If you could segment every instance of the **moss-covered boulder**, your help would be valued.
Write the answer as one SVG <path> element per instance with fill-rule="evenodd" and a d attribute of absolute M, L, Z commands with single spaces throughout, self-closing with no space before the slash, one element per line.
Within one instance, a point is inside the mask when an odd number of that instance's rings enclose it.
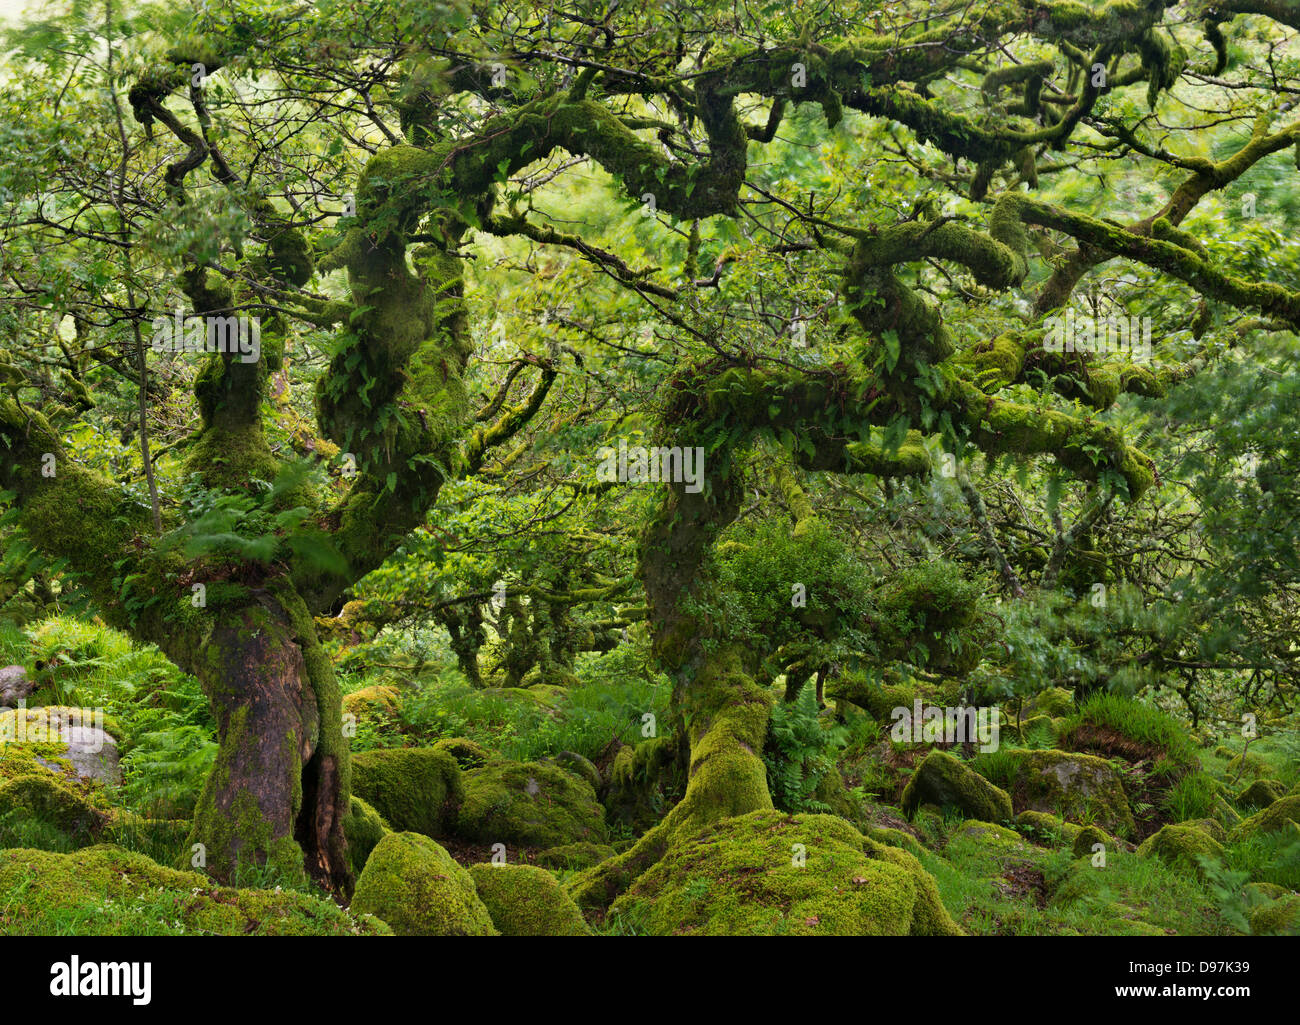
<path fill-rule="evenodd" d="M 893 714 L 896 708 L 904 708 L 911 714 L 918 692 L 915 686 L 907 683 L 881 684 L 860 673 L 846 672 L 828 682 L 825 691 L 826 700 L 846 701 L 866 710 L 876 721 L 888 726 L 895 721 Z"/>
<path fill-rule="evenodd" d="M 383 837 L 392 831 L 390 826 L 374 808 L 360 797 L 352 796 L 350 807 L 343 820 L 343 828 L 347 840 L 349 856 L 354 872 L 359 875 L 373 849 Z"/>
<path fill-rule="evenodd" d="M 1051 718 L 1068 716 L 1074 712 L 1075 707 L 1073 694 L 1069 690 L 1059 687 L 1050 687 L 1033 696 L 1026 704 L 1025 709 L 1026 714 L 1036 714 L 1045 715 Z"/>
<path fill-rule="evenodd" d="M 557 766 L 529 762 L 498 761 L 465 773 L 465 797 L 459 812 L 458 836 L 486 843 L 501 843 L 548 849 L 582 841 L 601 843 L 607 839 L 603 811 L 590 784 Z"/>
<path fill-rule="evenodd" d="M 462 769 L 477 768 L 487 763 L 493 756 L 492 752 L 472 740 L 465 738 L 441 738 L 432 745 L 434 750 L 442 751 L 450 755 Z"/>
<path fill-rule="evenodd" d="M 1072 844 L 1082 828 L 1079 824 L 1066 821 L 1054 815 L 1044 812 L 1027 809 L 1016 815 L 1016 824 L 1024 832 L 1036 841 L 1051 840 L 1062 840 L 1067 844 Z"/>
<path fill-rule="evenodd" d="M 994 785 L 951 755 L 936 749 L 930 752 L 916 770 L 902 793 L 901 808 L 910 817 L 924 804 L 956 808 L 972 818 L 989 822 L 1000 822 L 1012 818 L 1012 801 L 1007 792 Z"/>
<path fill-rule="evenodd" d="M 425 835 L 414 832 L 398 832 L 385 835 L 372 851 L 358 880 L 351 905 L 353 914 L 371 914 L 387 923 L 398 936 L 470 936 L 493 935 L 497 932 L 468 872 L 454 861 L 444 848 Z"/>
<path fill-rule="evenodd" d="M 1264 808 L 1286 796 L 1287 792 L 1284 784 L 1277 780 L 1269 779 L 1257 779 L 1239 793 L 1236 799 L 1238 804 L 1247 808 Z"/>
<path fill-rule="evenodd" d="M 582 755 L 572 751 L 562 751 L 553 756 L 540 760 L 545 764 L 554 764 L 586 781 L 592 788 L 594 793 L 599 793 L 603 784 L 600 774 L 594 763 Z"/>
<path fill-rule="evenodd" d="M 580 871 L 591 867 L 614 856 L 616 852 L 613 846 L 586 842 L 561 845 L 538 853 L 535 858 L 536 864 L 555 871 Z"/>
<path fill-rule="evenodd" d="M 1300 935 L 1300 895 L 1293 894 L 1255 908 L 1248 916 L 1252 933 L 1256 935 Z"/>
<path fill-rule="evenodd" d="M 991 771 L 995 782 L 1007 789 L 1016 808 L 1047 812 L 1074 821 L 1094 824 L 1120 836 L 1132 835 L 1135 826 L 1120 775 L 1108 761 L 1096 756 L 1056 750 L 1006 750 L 997 752 L 995 760 L 974 759 L 973 765 L 978 770 Z"/>
<path fill-rule="evenodd" d="M 360 721 L 382 717 L 395 718 L 398 712 L 399 692 L 396 687 L 389 685 L 372 685 L 343 696 L 342 703 L 344 712 L 352 714 Z"/>
<path fill-rule="evenodd" d="M 0 846 L 39 846 L 58 850 L 91 844 L 103 836 L 114 817 L 114 809 L 104 786 L 97 781 L 80 776 L 56 743 L 0 743 Z M 47 842 L 36 842 L 35 837 L 41 837 Z"/>
<path fill-rule="evenodd" d="M 352 757 L 352 792 L 370 804 L 395 830 L 419 832 L 429 836 L 447 835 L 454 828 L 457 810 L 464 797 L 462 770 L 449 753 L 431 748 L 403 748 L 360 752 Z"/>
<path fill-rule="evenodd" d="M 925 847 L 913 836 L 905 831 L 889 827 L 881 827 L 869 826 L 862 832 L 870 839 L 883 845 L 901 848 L 918 858 L 925 853 Z"/>
<path fill-rule="evenodd" d="M 1101 844 L 1108 851 L 1113 851 L 1117 845 L 1114 839 L 1097 827 L 1091 825 L 1079 829 L 1071 845 L 1071 850 L 1074 857 L 1090 857 L 1096 853 L 1095 846 Z"/>
<path fill-rule="evenodd" d="M 0 850 L 0 935 L 254 935 L 373 935 L 391 932 L 383 923 L 349 914 L 330 901 L 298 892 L 217 887 L 204 875 L 161 866 L 143 855 L 111 845 L 100 845 L 65 854 L 22 849 Z"/>
<path fill-rule="evenodd" d="M 122 726 L 115 718 L 78 707 L 50 705 L 30 708 L 0 710 L 0 744 L 7 749 L 27 750 L 36 754 L 58 758 L 58 770 L 83 780 L 97 781 L 111 787 L 120 786 L 122 779 L 118 741 L 113 734 L 122 735 Z"/>
<path fill-rule="evenodd" d="M 1277 771 L 1268 760 L 1256 754 L 1247 752 L 1233 757 L 1227 764 L 1226 771 L 1229 778 L 1235 779 L 1242 775 L 1255 779 L 1270 778 L 1276 777 Z"/>
<path fill-rule="evenodd" d="M 1254 835 L 1280 832 L 1287 829 L 1294 829 L 1296 823 L 1300 823 L 1300 794 L 1282 798 L 1236 825 L 1229 834 L 1234 841 L 1244 839 Z"/>
<path fill-rule="evenodd" d="M 1225 843 L 1228 838 L 1228 832 L 1218 820 L 1213 818 L 1190 819 L 1180 824 L 1190 826 L 1204 831 L 1219 843 Z"/>
<path fill-rule="evenodd" d="M 591 931 L 574 901 L 562 888 L 553 875 L 544 869 L 526 865 L 494 864 L 477 864 L 468 868 L 479 897 L 487 908 L 494 925 L 501 934 L 507 936 L 578 936 L 591 935 Z"/>
<path fill-rule="evenodd" d="M 1008 856 L 1023 853 L 1029 849 L 1029 844 L 1017 832 L 997 824 L 973 820 L 969 820 L 962 823 L 953 833 L 953 839 L 962 838 L 976 843 L 1000 856 Z"/>
<path fill-rule="evenodd" d="M 1136 850 L 1139 857 L 1158 857 L 1168 865 L 1180 865 L 1196 871 L 1201 871 L 1196 857 L 1205 855 L 1222 861 L 1224 854 L 1224 847 L 1205 831 L 1186 824 L 1168 824 L 1144 841 Z"/>
<path fill-rule="evenodd" d="M 694 836 L 676 838 L 658 861 L 612 904 L 609 914 L 651 934 L 742 935 L 901 935 L 960 934 L 960 930 L 942 906 L 934 880 L 908 851 L 869 840 L 841 818 L 825 815 L 792 815 L 769 809 L 724 820 Z"/>

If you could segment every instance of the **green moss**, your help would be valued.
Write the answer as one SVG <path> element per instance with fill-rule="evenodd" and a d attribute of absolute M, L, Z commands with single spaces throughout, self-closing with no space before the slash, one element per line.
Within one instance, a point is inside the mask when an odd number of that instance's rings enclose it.
<path fill-rule="evenodd" d="M 1102 830 L 1095 826 L 1087 826 L 1079 830 L 1074 839 L 1071 849 L 1074 857 L 1091 857 L 1097 844 L 1103 845 L 1107 851 L 1114 851 L 1117 847 L 1116 841 Z"/>
<path fill-rule="evenodd" d="M 606 838 L 603 810 L 589 784 L 558 767 L 536 763 L 498 761 L 465 773 L 465 798 L 460 810 L 457 835 L 473 840 L 547 848 L 583 841 L 603 842 Z"/>
<path fill-rule="evenodd" d="M 544 869 L 530 866 L 503 864 L 478 864 L 468 868 L 479 897 L 487 908 L 495 927 L 505 936 L 581 936 L 592 934 L 577 906 L 552 875 Z"/>
<path fill-rule="evenodd" d="M 1264 905 L 1252 911 L 1249 918 L 1252 933 L 1256 935 L 1300 935 L 1300 895 L 1293 894 Z"/>
<path fill-rule="evenodd" d="M 1075 823 L 1069 822 L 1049 813 L 1026 809 L 1016 816 L 1016 825 L 1036 838 L 1042 837 L 1063 839 L 1066 844 L 1072 844 L 1083 827 Z"/>
<path fill-rule="evenodd" d="M 419 833 L 402 832 L 387 834 L 373 850 L 357 883 L 351 906 L 352 914 L 371 914 L 387 923 L 398 936 L 480 936 L 497 934 L 488 911 L 479 897 L 469 873 L 458 865 L 444 849 L 430 838 Z"/>
<path fill-rule="evenodd" d="M 1236 798 L 1238 805 L 1249 808 L 1264 808 L 1283 798 L 1287 793 L 1285 785 L 1279 781 L 1270 779 L 1257 779 L 1244 789 Z"/>
<path fill-rule="evenodd" d="M 1203 830 L 1186 824 L 1168 824 L 1143 842 L 1136 851 L 1140 857 L 1157 857 L 1171 866 L 1179 864 L 1196 871 L 1202 871 L 1195 858 L 1200 855 L 1212 857 L 1221 861 L 1224 856 L 1224 847 Z"/>
<path fill-rule="evenodd" d="M 1244 774 L 1255 779 L 1272 778 L 1276 776 L 1276 769 L 1269 761 L 1253 753 L 1245 753 L 1231 758 L 1225 769 L 1225 774 L 1232 779 Z"/>
<path fill-rule="evenodd" d="M 587 842 L 580 842 L 551 848 L 536 855 L 535 860 L 537 864 L 556 871 L 588 869 L 614 856 L 616 852 L 612 846 Z"/>
<path fill-rule="evenodd" d="M 460 767 L 448 752 L 431 748 L 402 748 L 361 752 L 352 757 L 352 792 L 366 801 L 396 830 L 418 832 L 430 836 L 446 835 L 455 826 L 457 809 L 466 795 Z"/>
<path fill-rule="evenodd" d="M 1053 718 L 1071 715 L 1075 710 L 1074 699 L 1072 694 L 1069 690 L 1059 687 L 1050 687 L 1036 694 L 1027 704 L 1027 709 Z"/>
<path fill-rule="evenodd" d="M 951 755 L 935 750 L 928 754 L 904 789 L 900 806 L 910 817 L 921 805 L 929 803 L 944 807 L 955 807 L 971 817 L 984 821 L 997 822 L 1008 820 L 1012 817 L 1012 801 L 1008 794 L 982 777 Z"/>
<path fill-rule="evenodd" d="M 604 802 L 612 820 L 620 820 L 639 832 L 648 829 L 661 818 L 667 795 L 680 791 L 684 774 L 677 762 L 677 744 L 670 736 L 661 736 L 635 745 L 620 748 L 608 770 L 609 782 L 604 795 Z"/>
<path fill-rule="evenodd" d="M 143 856 L 112 845 L 99 845 L 64 855 L 22 849 L 0 850 L 0 895 L 15 895 L 0 899 L 0 933 L 7 935 L 318 935 L 386 934 L 390 931 L 381 923 L 351 916 L 330 902 L 297 892 L 213 887 L 205 876 L 164 867 Z"/>
<path fill-rule="evenodd" d="M 1020 854 L 1026 851 L 1028 847 L 1024 839 L 1014 831 L 998 824 L 974 820 L 969 820 L 962 823 L 953 833 L 953 839 L 962 838 L 974 841 L 988 848 L 1000 856 Z"/>
<path fill-rule="evenodd" d="M 445 752 L 453 757 L 462 769 L 470 769 L 480 767 L 488 762 L 493 756 L 492 752 L 475 742 L 465 738 L 441 738 L 432 745 L 434 750 Z"/>
<path fill-rule="evenodd" d="M 654 934 L 765 935 L 898 935 L 960 932 L 941 905 L 933 880 L 907 851 L 869 841 L 839 817 L 819 815 L 789 815 L 769 809 L 727 819 L 693 837 L 680 836 L 657 863 L 641 876 L 611 908 L 611 915 L 628 915 Z"/>
<path fill-rule="evenodd" d="M 912 835 L 902 830 L 884 827 L 869 827 L 863 831 L 865 836 L 878 843 L 903 849 L 918 858 L 924 855 L 925 849 L 921 843 Z"/>
<path fill-rule="evenodd" d="M 361 798 L 353 795 L 350 800 L 349 810 L 343 821 L 343 829 L 347 840 L 349 856 L 354 873 L 360 875 L 371 852 L 383 837 L 392 831 L 390 826 L 374 808 Z"/>
<path fill-rule="evenodd" d="M 1231 839 L 1238 840 L 1263 833 L 1274 833 L 1289 829 L 1297 829 L 1296 824 L 1300 822 L 1300 794 L 1282 798 L 1236 825 L 1230 832 Z"/>
<path fill-rule="evenodd" d="M 970 764 L 977 772 L 987 772 L 1008 789 L 1017 807 L 1047 812 L 1083 823 L 1098 825 L 1121 836 L 1131 835 L 1136 826 L 1118 772 L 1104 759 L 1090 755 L 1053 750 L 1022 750 L 1018 749 L 977 756 Z"/>
<path fill-rule="evenodd" d="M 342 701 L 343 712 L 352 714 L 359 720 L 381 716 L 393 717 L 397 714 L 398 702 L 398 691 L 396 687 L 385 685 L 372 685 L 343 696 Z"/>

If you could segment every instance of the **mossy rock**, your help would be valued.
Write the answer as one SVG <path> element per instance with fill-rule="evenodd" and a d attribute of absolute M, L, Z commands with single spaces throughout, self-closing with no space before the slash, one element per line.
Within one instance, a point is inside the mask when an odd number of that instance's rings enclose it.
<path fill-rule="evenodd" d="M 74 935 L 383 935 L 391 932 L 383 923 L 344 912 L 332 902 L 299 892 L 217 887 L 205 875 L 161 866 L 143 855 L 111 845 L 100 845 L 65 854 L 22 849 L 0 850 L 0 935 Z M 5 897 L 21 893 L 21 900 Z"/>
<path fill-rule="evenodd" d="M 43 775 L 23 775 L 0 784 L 0 839 L 9 831 L 19 832 L 21 821 L 40 823 L 57 830 L 71 846 L 84 846 L 95 843 L 106 831 L 113 817 L 107 808 L 96 804 L 83 788 L 59 773 L 46 770 Z"/>
<path fill-rule="evenodd" d="M 1226 843 L 1228 838 L 1228 831 L 1217 819 L 1209 818 L 1188 820 L 1179 824 L 1190 826 L 1204 831 L 1219 843 Z"/>
<path fill-rule="evenodd" d="M 930 752 L 918 767 L 904 790 L 901 801 L 901 808 L 910 818 L 923 804 L 933 804 L 943 807 L 955 807 L 972 818 L 990 822 L 999 822 L 1012 819 L 1012 801 L 1007 792 L 994 785 L 951 755 L 936 750 Z"/>
<path fill-rule="evenodd" d="M 79 780 L 97 781 L 107 786 L 119 786 L 122 781 L 118 738 L 125 735 L 121 722 L 110 716 L 88 714 L 86 709 L 61 705 L 49 705 L 0 711 L 0 745 L 9 750 L 27 750 L 47 758 L 52 755 L 60 772 Z"/>
<path fill-rule="evenodd" d="M 462 771 L 450 753 L 432 748 L 402 748 L 361 752 L 352 756 L 352 792 L 370 804 L 395 830 L 419 832 L 429 836 L 447 835 L 454 827 L 457 809 L 464 797 Z"/>
<path fill-rule="evenodd" d="M 1049 812 L 1071 820 L 1091 823 L 1118 835 L 1132 835 L 1135 825 L 1119 774 L 1110 763 L 1100 757 L 1056 750 L 1015 750 L 998 752 L 999 761 L 1005 759 L 1010 769 L 1008 788 L 1018 808 Z"/>
<path fill-rule="evenodd" d="M 504 936 L 581 936 L 592 934 L 575 902 L 563 889 L 552 874 L 544 869 L 526 865 L 494 864 L 478 864 L 470 867 L 469 872 L 480 898 L 486 907 L 497 930 Z"/>
<path fill-rule="evenodd" d="M 1131 763 L 1150 762 L 1152 775 L 1178 778 L 1199 767 L 1196 751 L 1188 737 L 1185 725 L 1166 712 L 1152 705 L 1114 693 L 1098 692 L 1081 701 L 1077 711 L 1069 717 L 1058 732 L 1058 748 L 1065 751 L 1093 754 L 1107 759 L 1116 758 Z"/>
<path fill-rule="evenodd" d="M 1117 845 L 1116 841 L 1102 830 L 1095 826 L 1087 826 L 1079 829 L 1071 845 L 1071 850 L 1074 857 L 1090 857 L 1097 852 L 1093 849 L 1099 844 L 1103 845 L 1106 850 L 1111 851 L 1115 849 Z"/>
<path fill-rule="evenodd" d="M 1250 882 L 1245 885 L 1244 889 L 1248 892 L 1253 894 L 1263 901 L 1270 901 L 1289 896 L 1292 892 L 1279 884 L 1264 882 Z"/>
<path fill-rule="evenodd" d="M 1258 755 L 1247 752 L 1232 758 L 1224 769 L 1228 777 L 1234 779 L 1240 775 L 1244 775 L 1254 779 L 1276 778 L 1277 771 L 1271 763 Z"/>
<path fill-rule="evenodd" d="M 1254 835 L 1280 832 L 1289 828 L 1294 829 L 1294 823 L 1300 823 L 1300 795 L 1285 797 L 1273 803 L 1266 808 L 1244 820 L 1232 829 L 1229 835 L 1234 841 L 1244 839 Z"/>
<path fill-rule="evenodd" d="M 860 674 L 846 673 L 828 682 L 825 691 L 825 699 L 849 702 L 865 710 L 878 722 L 887 726 L 895 721 L 894 709 L 905 708 L 911 714 L 918 692 L 915 686 L 904 684 L 876 684 Z"/>
<path fill-rule="evenodd" d="M 885 827 L 869 827 L 862 832 L 870 839 L 884 845 L 901 848 L 907 851 L 915 857 L 921 857 L 925 852 L 924 846 L 912 835 L 902 830 Z"/>
<path fill-rule="evenodd" d="M 1293 894 L 1253 909 L 1248 917 L 1253 935 L 1300 935 L 1300 894 Z"/>
<path fill-rule="evenodd" d="M 610 917 L 620 916 L 654 935 L 908 935 L 961 933 L 941 903 L 934 880 L 907 851 L 871 841 L 839 817 L 824 815 L 791 815 L 770 809 L 724 820 L 692 837 L 675 837 L 664 855 L 611 905 Z"/>
<path fill-rule="evenodd" d="M 1030 830 L 1037 836 L 1058 838 L 1068 844 L 1072 844 L 1083 827 L 1075 823 L 1065 821 L 1051 814 L 1027 809 L 1017 814 L 1015 822 L 1023 829 Z"/>
<path fill-rule="evenodd" d="M 467 839 L 490 843 L 501 843 L 548 849 L 582 841 L 602 843 L 606 840 L 604 810 L 587 782 L 556 766 L 532 762 L 498 761 L 465 773 L 465 798 L 460 808 L 457 835 Z"/>
<path fill-rule="evenodd" d="M 435 841 L 418 832 L 395 832 L 384 836 L 372 851 L 358 880 L 351 905 L 353 914 L 371 914 L 387 923 L 398 936 L 480 936 L 497 934 L 487 909 L 479 898 L 472 877 Z"/>
<path fill-rule="evenodd" d="M 493 758 L 493 754 L 490 750 L 475 742 L 466 738 L 444 738 L 435 742 L 432 746 L 433 750 L 442 751 L 450 755 L 462 769 L 480 768 Z"/>
<path fill-rule="evenodd" d="M 599 772 L 593 762 L 578 753 L 570 751 L 563 751 L 542 761 L 546 763 L 552 763 L 586 781 L 592 788 L 594 792 L 599 793 L 603 783 Z"/>
<path fill-rule="evenodd" d="M 383 837 L 392 831 L 390 826 L 384 819 L 368 802 L 354 795 L 351 799 L 349 811 L 343 818 L 343 828 L 347 840 L 349 856 L 354 873 L 360 875 L 370 854 Z"/>
<path fill-rule="evenodd" d="M 389 685 L 372 685 L 343 696 L 342 700 L 343 712 L 352 714 L 359 720 L 373 719 L 382 717 L 391 718 L 397 716 L 399 701 L 399 692 L 396 687 Z"/>
<path fill-rule="evenodd" d="M 1026 704 L 1025 708 L 1027 712 L 1032 712 L 1054 718 L 1072 715 L 1075 710 L 1075 704 L 1073 695 L 1069 690 L 1059 687 L 1050 687 L 1033 696 Z"/>
<path fill-rule="evenodd" d="M 573 870 L 578 871 L 584 870 L 615 856 L 616 850 L 612 845 L 580 842 L 555 847 L 539 853 L 535 858 L 536 864 L 555 871 Z"/>
<path fill-rule="evenodd" d="M 1277 780 L 1269 779 L 1257 779 L 1239 793 L 1236 799 L 1239 805 L 1250 808 L 1265 808 L 1286 796 L 1287 792 L 1284 784 Z"/>
<path fill-rule="evenodd" d="M 1137 849 L 1138 857 L 1158 857 L 1167 864 L 1183 866 L 1201 872 L 1196 856 L 1205 855 L 1222 861 L 1225 852 L 1223 846 L 1204 830 L 1185 824 L 1168 824 L 1144 841 Z"/>
<path fill-rule="evenodd" d="M 966 820 L 954 831 L 952 839 L 964 838 L 975 842 L 1001 856 L 1006 856 L 1026 852 L 1029 848 L 1028 843 L 1015 831 L 994 823 L 972 820 Z"/>

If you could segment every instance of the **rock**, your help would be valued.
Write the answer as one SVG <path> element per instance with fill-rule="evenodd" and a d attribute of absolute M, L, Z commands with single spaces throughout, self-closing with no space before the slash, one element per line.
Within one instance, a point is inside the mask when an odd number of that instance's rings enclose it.
<path fill-rule="evenodd" d="M 825 815 L 792 815 L 769 809 L 727 819 L 694 836 L 676 836 L 661 859 L 637 879 L 610 907 L 610 920 L 621 919 L 653 935 L 954 935 L 962 933 L 942 905 L 933 878 L 905 850 L 874 842 L 837 817 Z M 570 892 L 583 890 L 583 876 L 569 883 Z"/>
<path fill-rule="evenodd" d="M 1083 857 L 1091 857 L 1097 851 L 1093 850 L 1097 844 L 1103 845 L 1107 851 L 1114 851 L 1118 845 L 1114 839 L 1095 826 L 1090 825 L 1079 829 L 1072 843 L 1072 853 L 1076 858 Z"/>
<path fill-rule="evenodd" d="M 1204 830 L 1186 824 L 1168 824 L 1145 840 L 1137 849 L 1138 857 L 1158 857 L 1169 865 L 1180 865 L 1198 872 L 1202 871 L 1196 859 L 1200 854 L 1222 860 L 1225 848 Z"/>
<path fill-rule="evenodd" d="M 1237 797 L 1237 802 L 1244 807 L 1265 808 L 1285 796 L 1287 792 L 1284 784 L 1277 780 L 1260 778 L 1256 780 L 1244 789 Z"/>
<path fill-rule="evenodd" d="M 601 843 L 606 840 L 604 812 L 591 785 L 559 767 L 533 762 L 497 761 L 465 773 L 465 798 L 460 808 L 457 835 L 466 839 L 550 849 L 565 844 L 587 841 Z"/>
<path fill-rule="evenodd" d="M 1015 816 L 1017 825 L 1030 831 L 1038 837 L 1063 839 L 1067 844 L 1072 844 L 1083 827 L 1075 823 L 1065 821 L 1051 814 L 1027 809 Z"/>
<path fill-rule="evenodd" d="M 1012 830 L 997 824 L 974 820 L 969 820 L 962 823 L 954 832 L 952 839 L 964 838 L 975 842 L 1000 855 L 1011 855 L 1029 850 L 1029 845 L 1019 834 Z"/>
<path fill-rule="evenodd" d="M 1204 831 L 1220 844 L 1226 842 L 1228 837 L 1227 830 L 1218 820 L 1210 818 L 1188 820 L 1179 824 L 1190 826 Z"/>
<path fill-rule="evenodd" d="M 343 827 L 348 846 L 349 858 L 355 873 L 359 875 L 363 869 L 370 853 L 383 837 L 392 831 L 390 826 L 372 806 L 361 798 L 354 795 L 351 799 L 349 811 L 343 820 Z"/>
<path fill-rule="evenodd" d="M 1249 918 L 1252 933 L 1256 935 L 1300 935 L 1300 895 L 1292 894 L 1259 907 L 1251 911 Z"/>
<path fill-rule="evenodd" d="M 357 882 L 351 906 L 352 914 L 370 914 L 386 922 L 398 936 L 484 936 L 497 934 L 486 907 L 479 898 L 472 878 L 439 844 L 421 833 L 399 832 L 385 835 L 372 851 Z"/>
<path fill-rule="evenodd" d="M 1054 718 L 1071 715 L 1074 711 L 1075 705 L 1073 695 L 1069 690 L 1059 687 L 1051 687 L 1045 689 L 1032 697 L 1026 704 L 1026 713 L 1032 712 Z"/>
<path fill-rule="evenodd" d="M 352 714 L 359 720 L 386 718 L 395 718 L 398 710 L 399 691 L 396 687 L 389 685 L 372 685 L 343 696 L 342 700 L 343 712 Z"/>
<path fill-rule="evenodd" d="M 1011 798 L 1006 792 L 988 781 L 951 755 L 935 749 L 928 754 L 904 789 L 901 801 L 901 809 L 910 816 L 923 804 L 932 803 L 941 807 L 955 807 L 972 818 L 988 822 L 999 822 L 1011 819 L 1013 813 Z"/>
<path fill-rule="evenodd" d="M 462 770 L 449 753 L 431 748 L 401 748 L 356 753 L 352 760 L 352 792 L 371 805 L 394 830 L 419 832 L 429 836 L 446 836 L 454 828 L 457 809 L 464 796 Z"/>
<path fill-rule="evenodd" d="M 298 892 L 217 887 L 204 875 L 165 867 L 142 855 L 106 843 L 67 854 L 24 849 L 0 850 L 0 893 L 23 895 L 5 902 L 0 913 L 0 928 L 7 935 L 33 936 L 63 934 L 74 921 L 76 935 L 382 935 L 391 932 L 384 924 L 371 919 L 358 920 L 329 901 Z"/>
<path fill-rule="evenodd" d="M 495 864 L 478 864 L 470 867 L 469 872 L 480 898 L 486 907 L 497 930 L 504 936 L 588 936 L 591 931 L 574 901 L 561 887 L 553 875 L 544 869 L 525 865 Z"/>
<path fill-rule="evenodd" d="M 432 746 L 434 750 L 443 751 L 452 756 L 462 769 L 467 769 L 480 767 L 488 762 L 493 756 L 492 752 L 473 741 L 465 738 L 444 738 L 435 742 Z"/>
<path fill-rule="evenodd" d="M 16 707 L 19 701 L 27 699 L 36 688 L 35 682 L 28 678 L 25 668 L 19 665 L 10 665 L 0 669 L 0 707 Z"/>
<path fill-rule="evenodd" d="M 1230 831 L 1229 837 L 1235 841 L 1247 838 L 1255 834 L 1280 832 L 1289 828 L 1295 830 L 1296 824 L 1300 822 L 1300 794 L 1286 797 L 1273 803 L 1263 810 L 1242 821 Z"/>
<path fill-rule="evenodd" d="M 559 871 L 570 870 L 577 871 L 589 868 L 615 856 L 615 850 L 611 845 L 580 842 L 558 846 L 539 853 L 535 859 L 536 864 L 548 869 Z"/>
<path fill-rule="evenodd" d="M 595 765 L 590 760 L 575 752 L 569 751 L 563 751 L 547 759 L 542 759 L 544 763 L 548 762 L 553 763 L 570 772 L 589 783 L 595 792 L 599 792 L 602 786 L 600 774 Z"/>
<path fill-rule="evenodd" d="M 116 786 L 122 783 L 118 743 L 104 728 L 104 719 L 84 709 L 62 706 L 45 706 L 36 708 L 25 708 L 0 712 L 0 743 L 21 745 L 28 744 L 47 744 L 60 746 L 52 754 L 67 761 L 72 771 L 80 778 Z"/>
<path fill-rule="evenodd" d="M 1096 756 L 1053 750 L 1014 750 L 999 752 L 999 760 L 1010 761 L 1009 788 L 1019 807 L 1059 815 L 1072 820 L 1087 820 L 1117 835 L 1131 835 L 1135 826 L 1119 773 L 1105 760 Z"/>

